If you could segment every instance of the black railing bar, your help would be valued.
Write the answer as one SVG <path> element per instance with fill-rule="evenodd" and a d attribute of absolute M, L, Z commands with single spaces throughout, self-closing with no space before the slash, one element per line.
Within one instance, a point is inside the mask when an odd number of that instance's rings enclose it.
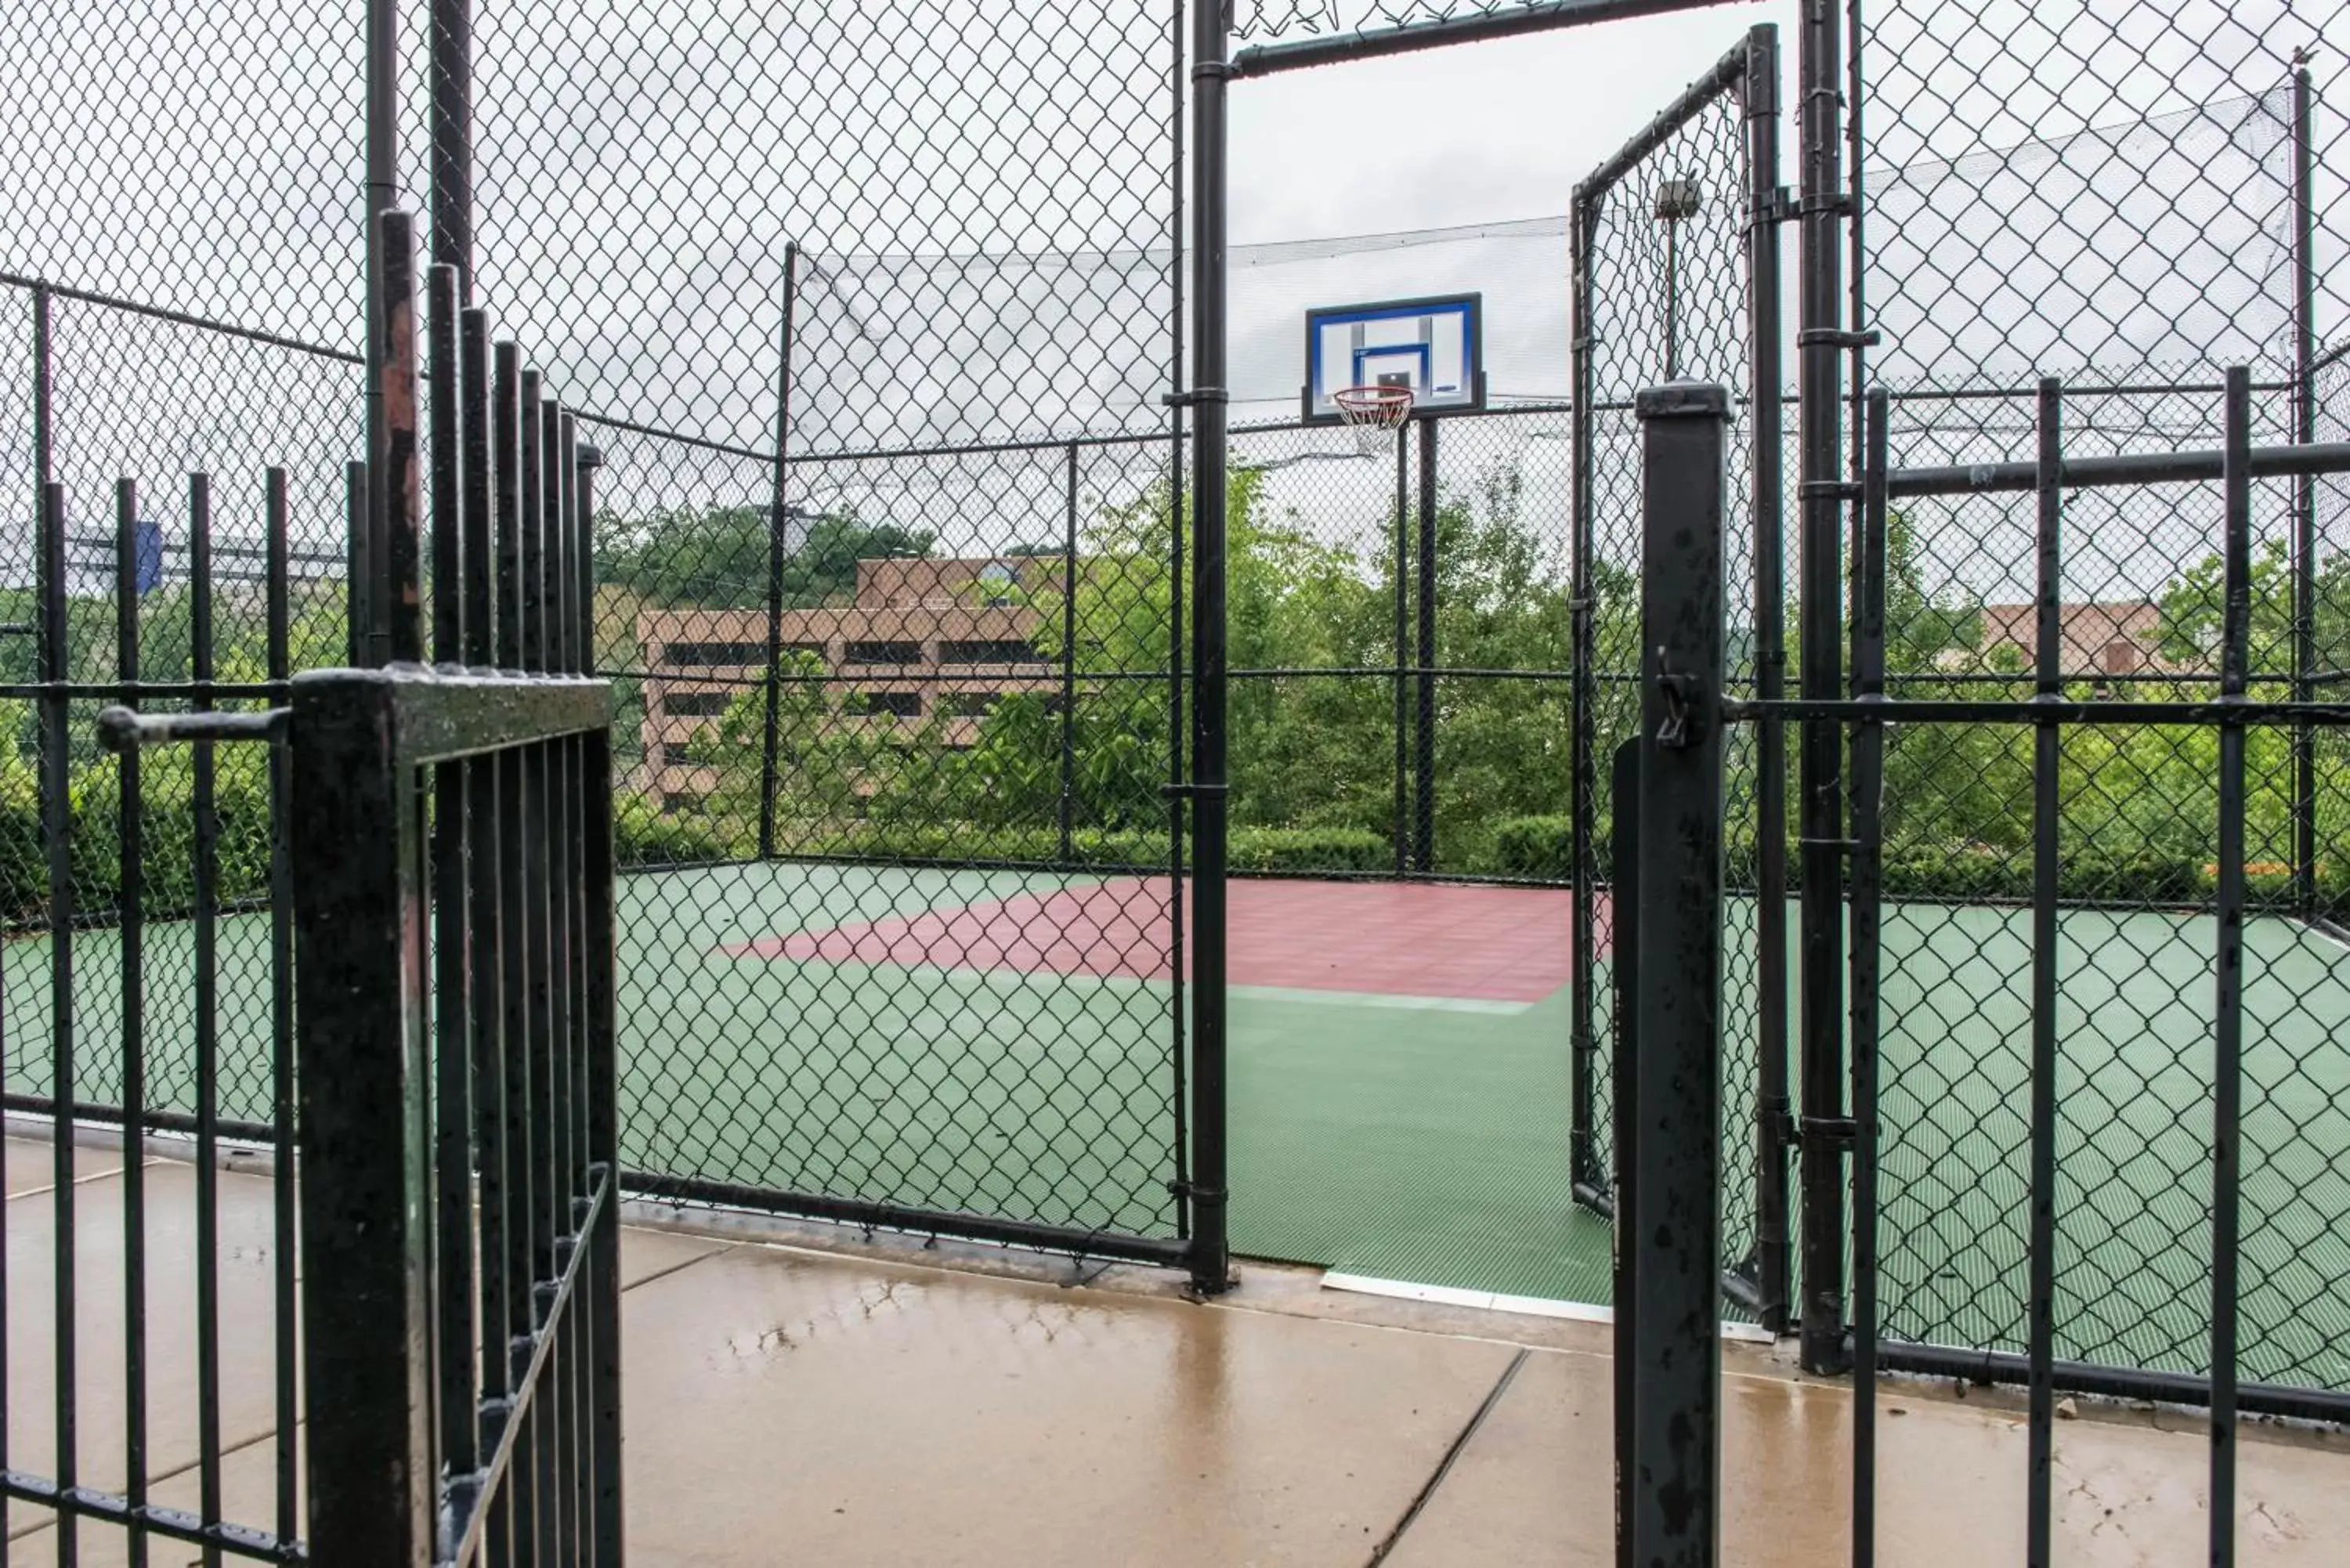
<path fill-rule="evenodd" d="M 291 1563 L 307 1563 L 308 1553 L 303 1543 L 285 1542 L 263 1531 L 225 1523 L 207 1525 L 195 1514 L 151 1504 L 133 1510 L 120 1495 L 86 1488 L 63 1489 L 47 1480 L 12 1470 L 0 1473 L 0 1493 L 63 1512 L 127 1527 L 135 1524 L 151 1533 L 201 1546 L 211 1546 L 249 1560 Z"/>
<path fill-rule="evenodd" d="M 785 460 L 788 466 L 830 463 L 1058 452 L 1067 448 L 1158 447 L 1167 441 L 1168 431 L 1079 433 L 1056 437 L 904 447 L 845 449 L 789 454 Z M 1451 410 L 1441 416 L 1448 421 L 1503 419 L 1517 416 L 1562 415 L 1572 412 L 1572 404 L 1560 400 L 1493 404 L 1482 409 Z M 1289 419 L 1232 425 L 1231 437 L 1326 431 L 1336 427 Z M 1633 404 L 1628 400 L 1594 404 L 1595 409 L 1629 410 Z M 688 438 L 644 427 L 622 427 L 640 430 L 640 433 L 684 441 Z M 735 452 L 772 462 L 773 452 Z"/>
<path fill-rule="evenodd" d="M 85 289 L 53 283 L 11 271 L 0 271 L 0 286 L 43 291 L 55 298 L 103 307 L 349 364 L 362 365 L 362 356 L 288 337 Z"/>
<path fill-rule="evenodd" d="M 115 698 L 129 701 L 174 698 L 231 700 L 262 700 L 285 697 L 291 684 L 286 680 L 237 681 L 206 680 L 80 681 L 67 680 L 0 683 L 0 698 L 32 699 L 58 696 L 73 699 Z"/>
<path fill-rule="evenodd" d="M 440 1524 L 440 1561 L 463 1563 L 474 1561 L 483 1544 L 482 1535 L 490 1516 L 479 1502 L 495 1492 L 509 1469 L 553 1352 L 567 1332 L 566 1312 L 577 1293 L 580 1277 L 592 1264 L 597 1250 L 588 1242 L 606 1205 L 615 1202 L 610 1168 L 598 1161 L 589 1168 L 593 1190 L 584 1199 L 570 1199 L 571 1229 L 553 1240 L 558 1252 L 567 1254 L 559 1275 L 552 1282 L 533 1282 L 536 1326 L 528 1336 L 530 1352 L 510 1395 L 496 1401 L 495 1411 L 484 1410 L 483 1437 L 491 1440 L 489 1456 L 478 1470 L 451 1479 Z"/>
<path fill-rule="evenodd" d="M 2183 381 L 2179 382 L 2124 382 L 2098 385 L 2065 385 L 2066 399 L 2106 397 L 2219 396 L 2226 390 L 2224 382 Z M 1943 401 L 2015 400 L 2037 397 L 2035 384 L 2012 387 L 1935 389 L 1930 387 L 1886 388 L 1890 401 Z M 2293 380 L 2255 381 L 2254 391 L 2288 392 L 2296 389 Z"/>
<path fill-rule="evenodd" d="M 1384 28 L 1348 30 L 1320 37 L 1250 47 L 1232 56 L 1232 73 L 1242 79 L 1423 49 L 1503 38 L 1547 30 L 1700 8 L 1720 0 L 1538 0 L 1512 9 L 1402 24 Z"/>
<path fill-rule="evenodd" d="M 2069 459 L 2064 462 L 2059 483 L 2064 490 L 2215 481 L 2222 475 L 2223 452 L 2215 448 L 2177 452 Z M 1895 498 L 2033 491 L 2036 487 L 2037 464 L 2029 462 L 1896 469 L 1887 477 L 1888 492 Z M 2254 479 L 2350 472 L 2350 442 L 2254 447 L 2250 453 L 2249 475 Z"/>
<path fill-rule="evenodd" d="M 1721 704 L 1725 721 L 1815 720 L 1844 723 L 2038 723 L 2198 727 L 2234 724 L 2289 724 L 2300 721 L 2325 726 L 2350 726 L 2350 703 L 2235 699 L 2178 701 L 2045 700 L 1995 701 L 1972 699 L 1940 701 L 1866 698 L 1825 700 L 1788 699 L 1770 701 L 1730 698 Z"/>
<path fill-rule="evenodd" d="M 109 706 L 97 714 L 96 735 L 102 749 L 119 754 L 135 750 L 182 742 L 257 741 L 275 741 L 284 733 L 291 718 L 291 709 L 278 707 L 258 711 L 197 711 L 182 713 L 143 713 L 122 706 Z"/>
<path fill-rule="evenodd" d="M 885 1230 L 920 1235 L 939 1235 L 1032 1250 L 1179 1269 L 1188 1265 L 1189 1244 L 1180 1240 L 1145 1237 L 785 1190 L 698 1178 L 623 1170 L 620 1188 L 626 1197 L 658 1199 L 833 1221 L 862 1230 Z"/>
<path fill-rule="evenodd" d="M 120 906 L 78 909 L 71 920 L 71 929 L 77 931 L 117 928 L 121 922 L 122 911 Z M 151 902 L 142 909 L 141 917 L 149 927 L 186 922 L 193 918 L 195 911 L 192 902 L 160 907 Z M 269 894 L 256 893 L 217 901 L 215 908 L 223 914 L 264 913 L 272 907 Z M 45 919 L 0 919 L 0 937 L 43 934 L 51 929 Z"/>
<path fill-rule="evenodd" d="M 2122 1367 L 2060 1358 L 2050 1363 L 2050 1374 L 2056 1387 L 2094 1397 L 2195 1407 L 2209 1407 L 2210 1380 L 2200 1375 L 2146 1368 Z M 1961 1378 L 1979 1384 L 2022 1384 L 2029 1374 L 2028 1358 L 2017 1353 L 1881 1341 L 1877 1357 L 1881 1367 L 1924 1376 Z M 2237 1406 L 2241 1413 L 2334 1424 L 2350 1423 L 2350 1391 L 2247 1380 L 2239 1385 Z"/>

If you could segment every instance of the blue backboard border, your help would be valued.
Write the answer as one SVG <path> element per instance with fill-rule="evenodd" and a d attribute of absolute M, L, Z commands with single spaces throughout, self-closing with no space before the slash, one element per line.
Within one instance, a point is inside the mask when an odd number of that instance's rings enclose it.
<path fill-rule="evenodd" d="M 1341 413 L 1315 411 L 1312 374 L 1320 329 L 1326 321 L 1372 320 L 1456 310 L 1465 313 L 1464 354 L 1471 371 L 1471 391 L 1468 401 L 1439 408 L 1414 407 L 1413 420 L 1482 411 L 1487 402 L 1487 381 L 1482 355 L 1482 292 L 1462 294 L 1418 297 L 1309 308 L 1305 322 L 1305 360 L 1306 379 L 1301 391 L 1301 418 L 1308 425 L 1327 425 L 1344 422 Z"/>

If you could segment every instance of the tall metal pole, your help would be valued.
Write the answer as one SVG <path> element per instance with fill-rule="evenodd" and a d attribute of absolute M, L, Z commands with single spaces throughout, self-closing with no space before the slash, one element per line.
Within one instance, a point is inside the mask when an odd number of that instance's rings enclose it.
<path fill-rule="evenodd" d="M 1642 655 L 1637 949 L 1640 971 L 1632 1059 L 1618 1068 L 1633 1075 L 1630 1185 L 1638 1218 L 1622 1231 L 1628 1299 L 1617 1306 L 1634 1319 L 1630 1449 L 1618 1459 L 1632 1562 L 1705 1568 L 1720 1558 L 1720 1344 L 1721 961 L 1724 747 L 1721 711 L 1725 645 L 1724 557 L 1728 391 L 1720 385 L 1680 382 L 1642 389 L 1637 398 L 1643 449 Z"/>
<path fill-rule="evenodd" d="M 2301 445 L 2314 442 L 2316 431 L 2316 361 L 2313 107 L 2312 73 L 2303 65 L 2293 77 L 2294 327 L 2294 441 Z M 2314 477 L 2296 478 L 2293 501 L 2294 524 L 2293 698 L 2303 703 L 2311 701 L 2317 658 L 2315 624 L 2317 558 Z M 2293 870 L 2296 904 L 2304 916 L 2316 912 L 2316 766 L 2314 726 L 2304 718 L 2295 722 L 2293 739 Z"/>
<path fill-rule="evenodd" d="M 472 304 L 473 265 L 472 105 L 472 0 L 432 0 L 430 26 L 431 105 L 432 256 L 434 263 L 455 267 L 460 305 Z M 443 371 L 436 363 L 435 377 Z"/>
<path fill-rule="evenodd" d="M 1784 666 L 1783 513 L 1783 440 L 1781 252 L 1776 212 L 1779 168 L 1777 28 L 1766 23 L 1750 33 L 1742 99 L 1748 145 L 1749 389 L 1752 410 L 1751 497 L 1753 547 L 1754 690 L 1767 702 L 1783 697 Z M 1775 1334 L 1788 1327 L 1791 1280 L 1785 1129 L 1790 1116 L 1787 1048 L 1785 863 L 1785 736 L 1783 722 L 1769 719 L 1756 727 L 1758 1030 L 1756 1264 L 1761 1325 Z"/>
<path fill-rule="evenodd" d="M 1425 875 L 1434 870 L 1436 826 L 1437 623 L 1438 566 L 1438 427 L 1436 420 L 1424 418 L 1417 421 L 1419 431 L 1417 635 L 1415 644 L 1417 670 L 1417 698 L 1415 722 L 1414 795 L 1415 869 Z"/>
<path fill-rule="evenodd" d="M 1842 551 L 1846 484 L 1842 433 L 1844 353 L 1850 344 L 1843 329 L 1842 13 L 1836 0 L 1807 0 L 1801 45 L 1801 286 L 1799 338 L 1801 541 L 1800 691 L 1805 700 L 1834 701 L 1841 695 Z M 1842 860 L 1843 784 L 1840 731 L 1831 721 L 1810 721 L 1803 728 L 1800 762 L 1801 906 L 1802 1275 L 1801 1360 L 1811 1372 L 1834 1373 L 1843 1369 L 1845 1259 Z"/>
<path fill-rule="evenodd" d="M 1192 1285 L 1203 1294 L 1228 1289 L 1226 1100 L 1226 860 L 1227 857 L 1226 644 L 1227 430 L 1226 348 L 1227 90 L 1231 75 L 1224 5 L 1217 0 L 1195 0 L 1193 66 L 1194 376 L 1187 395 L 1194 418 L 1193 664 L 1195 687 L 1191 794 L 1193 828 L 1193 905 L 1191 1208 Z"/>
<path fill-rule="evenodd" d="M 798 252 L 795 242 L 785 246 L 774 458 L 772 474 L 766 596 L 765 668 L 758 832 L 759 856 L 764 860 L 775 857 L 779 755 L 782 585 L 790 514 L 788 500 L 788 457 Z"/>
<path fill-rule="evenodd" d="M 355 542 L 348 571 L 348 597 L 354 655 L 362 663 L 382 663 L 385 611 L 378 587 L 384 562 L 380 541 L 371 536 L 377 522 L 390 512 L 384 454 L 390 444 L 384 383 L 388 334 L 380 314 L 381 292 L 375 285 L 381 268 L 379 215 L 398 205 L 400 0 L 366 0 L 363 223 L 365 231 L 362 287 L 365 313 L 364 384 L 365 450 L 369 455 L 365 524 Z"/>
<path fill-rule="evenodd" d="M 1409 780 L 1409 691 L 1410 641 L 1409 587 L 1411 548 L 1409 517 L 1409 447 L 1399 430 L 1391 443 L 1394 461 L 1394 521 L 1392 603 L 1392 718 L 1394 730 L 1392 851 L 1395 875 L 1399 878 L 1407 875 L 1411 866 L 1411 811 Z"/>
<path fill-rule="evenodd" d="M 1570 698 L 1571 838 L 1574 946 L 1570 1031 L 1570 1179 L 1577 1200 L 1596 1209 L 1602 1203 L 1608 1178 L 1598 1158 L 1596 1136 L 1597 997 L 1593 977 L 1598 952 L 1595 727 L 1596 718 L 1592 562 L 1596 421 L 1590 405 L 1594 382 L 1590 265 L 1596 208 L 1585 187 L 1576 188 L 1571 208 L 1573 441 L 1571 524 L 1572 682 Z"/>
<path fill-rule="evenodd" d="M 1072 441 L 1065 453 L 1065 505 L 1062 566 L 1060 715 L 1058 728 L 1058 769 L 1057 836 L 1060 864 L 1073 865 L 1076 809 L 1076 589 L 1081 462 L 1079 446 Z"/>

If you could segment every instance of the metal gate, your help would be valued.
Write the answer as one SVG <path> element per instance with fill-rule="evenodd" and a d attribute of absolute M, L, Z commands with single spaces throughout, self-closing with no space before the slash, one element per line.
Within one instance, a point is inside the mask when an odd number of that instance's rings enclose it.
<path fill-rule="evenodd" d="M 1849 693 L 1825 698 L 1726 701 L 1706 649 L 1682 649 L 1695 625 L 1717 640 L 1721 620 L 1720 514 L 1679 476 L 1701 462 L 1659 456 L 1659 419 L 1650 417 L 1648 530 L 1653 562 L 1645 607 L 1639 792 L 1646 811 L 1684 803 L 1680 826 L 1643 836 L 1637 1012 L 1641 1081 L 1624 1103 L 1622 1128 L 1638 1128 L 1639 1225 L 1626 1228 L 1628 1273 L 1618 1288 L 1630 1351 L 1624 1473 L 1642 1476 L 1634 1501 L 1671 1478 L 1703 1505 L 1671 1521 L 1627 1521 L 1695 1544 L 1718 1530 L 1718 1394 L 1711 1324 L 1685 1282 L 1708 1259 L 1720 1216 L 1707 1207 L 1716 1153 L 1700 1094 L 1724 1045 L 1719 978 L 1694 1008 L 1676 997 L 1710 961 L 1718 978 L 1723 795 L 1717 781 L 1689 797 L 1660 786 L 1690 750 L 1720 752 L 1721 728 L 1775 719 L 1848 728 L 1851 764 L 1849 873 L 1836 890 L 1850 921 L 1853 1311 L 1847 1347 L 1856 1394 L 1852 1465 L 1854 1562 L 1875 1561 L 1876 1380 L 1885 1367 L 2016 1379 L 2028 1388 L 2026 1560 L 2047 1562 L 2054 1513 L 2055 1392 L 2062 1387 L 2207 1407 L 2211 1562 L 2234 1561 L 2236 1428 L 2242 1413 L 2341 1419 L 2349 1402 L 2339 1391 L 2263 1383 L 2242 1372 L 2260 1325 L 2247 1308 L 2276 1260 L 2246 1245 L 2262 1213 L 2247 1197 L 2248 1125 L 2289 1114 L 2293 1086 L 2273 1072 L 2292 1023 L 2273 1003 L 2286 967 L 2249 884 L 2247 744 L 2260 732 L 2324 739 L 2350 725 L 2350 707 L 2254 672 L 2254 494 L 2262 483 L 2350 472 L 2350 443 L 2254 446 L 2252 372 L 2240 365 L 2224 376 L 2221 447 L 2140 455 L 2067 457 L 2063 384 L 2039 383 L 2036 452 L 2001 462 L 1897 470 L 1888 458 L 1891 396 L 1880 388 L 1867 395 Z M 1953 725 L 2029 736 L 2033 892 L 2021 916 L 2031 991 L 2020 1027 L 2027 1143 L 2016 1174 L 2025 1199 L 2023 1353 L 1894 1344 L 1882 1336 L 1880 1168 L 1890 1129 L 1879 1089 L 1908 1006 L 1884 987 L 1884 818 L 1888 732 Z M 2059 1100 L 2069 1072 L 2061 1018 L 2086 929 L 2111 916 L 2065 897 L 2065 871 L 2078 849 L 2061 839 L 2060 792 L 2078 784 L 2083 741 L 2114 732 L 2211 737 L 2217 836 L 2208 913 L 2185 917 L 2208 942 L 2196 1013 L 2208 1031 L 2178 1066 L 2196 1085 L 2180 1144 L 2207 1155 L 2208 1266 L 2199 1324 L 2209 1353 L 2200 1375 L 2067 1360 L 2061 1260 L 2084 1242 L 2064 1220 L 2097 1146 L 2069 1136 Z M 2037 624 L 2029 696 L 1920 700 L 1887 690 L 1887 590 L 1896 503 L 2002 493 L 2034 498 Z M 2221 520 L 2213 696 L 2118 679 L 2091 682 L 2065 666 L 2065 514 L 2116 489 L 2178 496 L 2216 486 Z M 1643 1446 L 1675 1415 L 1698 1424 L 1702 1442 Z"/>
<path fill-rule="evenodd" d="M 1758 698 L 1779 696 L 1784 664 L 1781 535 L 1783 421 L 1777 28 L 1757 26 L 1576 189 L 1573 206 L 1575 439 L 1573 552 L 1576 611 L 1572 720 L 1575 934 L 1571 1155 L 1576 1199 L 1605 1214 L 1616 1204 L 1608 1109 L 1615 1070 L 1613 992 L 1605 975 L 1624 937 L 1611 887 L 1616 823 L 1602 767 L 1638 725 L 1638 594 L 1648 554 L 1641 537 L 1641 430 L 1636 397 L 1648 384 L 1687 378 L 1727 382 L 1739 389 L 1726 408 L 1731 593 L 1752 610 L 1752 634 L 1730 653 L 1731 680 Z M 1785 833 L 1785 749 L 1775 720 L 1737 736 L 1728 765 L 1737 831 L 1730 876 L 1733 1002 L 1723 1071 L 1731 1137 L 1751 1139 L 1752 1157 L 1726 1167 L 1723 1287 L 1736 1309 L 1776 1329 L 1788 1315 Z"/>
<path fill-rule="evenodd" d="M 149 1504 L 145 1456 L 134 1441 L 124 1497 L 77 1496 L 68 1456 L 52 1502 L 58 1509 L 264 1558 L 367 1564 L 620 1562 L 618 1155 L 608 684 L 587 676 L 593 455 L 513 343 L 491 344 L 486 313 L 461 306 L 457 270 L 436 266 L 431 275 L 432 426 L 420 427 L 413 225 L 389 211 L 375 228 L 372 324 L 378 352 L 370 461 L 350 465 L 352 648 L 365 667 L 309 672 L 287 682 L 287 704 L 258 711 L 155 714 L 115 707 L 99 717 L 137 819 L 138 753 L 161 744 L 262 742 L 278 751 L 278 972 L 295 990 L 278 1007 L 280 1322 L 292 1314 L 293 1150 L 298 1147 L 301 1351 L 308 1530 L 293 1535 L 293 1341 L 278 1335 L 279 1521 L 271 1533 L 224 1521 L 219 1488 L 218 1309 L 197 1334 L 207 1391 L 203 1511 L 189 1516 Z M 421 465 L 429 439 L 432 665 L 426 659 Z M 199 1123 L 198 1182 L 212 1175 L 213 1127 Z M 77 1398 L 68 1351 L 59 1364 L 63 1411 Z M 272 509 L 276 566 L 283 566 L 282 505 Z M 119 577 L 132 576 L 128 506 Z M 72 1144 L 59 1106 L 60 1171 Z M 282 944 L 291 903 L 292 964 Z"/>
<path fill-rule="evenodd" d="M 335 1392 L 308 1419 L 311 1549 L 318 1560 L 349 1563 L 543 1560 L 609 1565 L 620 1560 L 619 1231 L 608 685 L 588 676 L 592 459 L 583 462 L 573 421 L 508 344 L 490 345 L 485 313 L 460 307 L 456 268 L 432 269 L 432 667 L 425 667 L 411 228 L 405 213 L 383 213 L 374 238 L 381 419 L 365 483 L 364 628 L 389 657 L 380 668 L 306 675 L 294 682 L 291 718 L 307 1386 Z"/>

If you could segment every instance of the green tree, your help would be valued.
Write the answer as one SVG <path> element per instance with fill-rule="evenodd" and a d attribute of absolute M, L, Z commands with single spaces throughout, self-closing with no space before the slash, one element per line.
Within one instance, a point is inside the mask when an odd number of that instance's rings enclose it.
<path fill-rule="evenodd" d="M 764 505 L 660 508 L 639 518 L 599 515 L 597 529 L 598 580 L 629 589 L 655 607 L 758 608 L 766 604 L 772 512 Z M 811 520 L 802 541 L 784 560 L 781 583 L 785 607 L 806 607 L 840 601 L 853 594 L 858 559 L 927 556 L 935 545 L 935 534 L 887 523 L 867 524 L 848 511 Z"/>

